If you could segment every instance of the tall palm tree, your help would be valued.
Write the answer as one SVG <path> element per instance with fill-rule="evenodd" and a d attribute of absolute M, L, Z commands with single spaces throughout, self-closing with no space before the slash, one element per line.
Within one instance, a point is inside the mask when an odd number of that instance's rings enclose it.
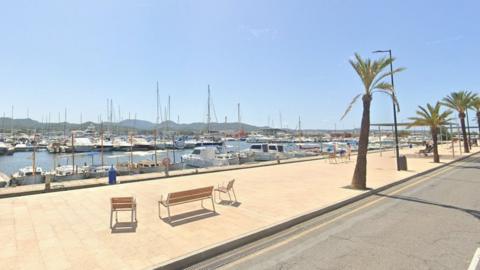
<path fill-rule="evenodd" d="M 478 96 L 474 98 L 472 102 L 472 106 L 475 110 L 476 112 L 477 124 L 479 131 L 479 136 L 480 134 L 480 96 L 479 98 Z"/>
<path fill-rule="evenodd" d="M 472 101 L 476 98 L 476 94 L 468 91 L 460 91 L 456 92 L 452 92 L 451 94 L 444 98 L 441 104 L 458 112 L 458 116 L 460 120 L 460 122 L 464 144 L 464 149 L 465 153 L 469 153 L 470 149 L 466 130 L 465 121 L 466 111 L 472 106 Z"/>
<path fill-rule="evenodd" d="M 441 105 L 438 101 L 434 106 L 427 104 L 426 108 L 419 106 L 419 110 L 416 111 L 417 117 L 408 118 L 413 121 L 408 127 L 415 126 L 426 126 L 430 127 L 432 138 L 433 143 L 434 161 L 435 163 L 439 163 L 440 159 L 438 151 L 438 133 L 441 126 L 447 124 L 449 120 L 449 116 L 453 113 L 449 110 L 442 112 L 440 112 Z"/>
<path fill-rule="evenodd" d="M 351 187 L 357 189 L 366 189 L 367 159 L 368 145 L 370 126 L 370 108 L 374 92 L 385 93 L 391 96 L 393 101 L 398 105 L 397 99 L 394 94 L 394 89 L 390 83 L 385 82 L 385 79 L 393 73 L 383 71 L 395 60 L 392 58 L 382 58 L 377 60 L 363 59 L 359 54 L 355 53 L 355 59 L 349 61 L 352 66 L 360 78 L 363 84 L 363 93 L 356 95 L 347 108 L 341 119 L 345 118 L 345 117 L 351 109 L 355 102 L 362 96 L 363 110 L 357 158 L 356 166 L 352 180 Z M 403 68 L 398 68 L 392 72 L 395 73 L 399 72 L 403 70 Z"/>

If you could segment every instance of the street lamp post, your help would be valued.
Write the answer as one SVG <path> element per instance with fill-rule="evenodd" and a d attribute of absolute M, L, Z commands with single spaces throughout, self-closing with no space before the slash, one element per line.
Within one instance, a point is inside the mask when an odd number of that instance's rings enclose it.
<path fill-rule="evenodd" d="M 388 50 L 379 50 L 372 52 L 375 53 L 389 53 L 390 63 L 390 67 L 391 73 L 390 73 L 392 89 L 392 96 L 393 110 L 394 124 L 395 142 L 396 156 L 397 170 L 399 171 L 401 170 L 399 161 L 400 157 L 399 152 L 399 144 L 398 133 L 397 114 L 397 110 L 395 100 L 395 93 L 394 80 L 393 71 L 392 54 L 392 50 L 390 49 Z"/>
<path fill-rule="evenodd" d="M 467 125 L 468 135 L 468 145 L 469 149 L 473 148 L 471 146 L 471 140 L 470 125 L 468 113 L 468 107 L 466 110 Z"/>

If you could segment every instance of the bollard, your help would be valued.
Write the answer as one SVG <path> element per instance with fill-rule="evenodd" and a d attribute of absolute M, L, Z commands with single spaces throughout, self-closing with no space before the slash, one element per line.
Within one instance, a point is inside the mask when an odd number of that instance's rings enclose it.
<path fill-rule="evenodd" d="M 117 173 L 112 164 L 111 167 L 108 172 L 108 184 L 111 185 L 116 184 Z"/>
<path fill-rule="evenodd" d="M 280 161 L 280 157 L 281 156 L 277 155 L 277 164 L 278 164 L 282 163 Z"/>
<path fill-rule="evenodd" d="M 50 191 L 51 187 L 51 180 L 53 176 L 52 174 L 46 174 L 45 177 L 45 191 Z"/>

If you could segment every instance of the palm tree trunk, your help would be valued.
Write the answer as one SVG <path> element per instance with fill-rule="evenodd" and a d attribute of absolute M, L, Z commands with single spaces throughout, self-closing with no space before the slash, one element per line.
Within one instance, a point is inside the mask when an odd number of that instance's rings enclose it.
<path fill-rule="evenodd" d="M 369 136 L 370 126 L 370 107 L 372 99 L 370 95 L 366 94 L 362 97 L 363 105 L 363 110 L 361 126 L 359 142 L 357 160 L 351 186 L 356 189 L 366 189 L 367 163 L 367 157 Z"/>
<path fill-rule="evenodd" d="M 433 148 L 434 156 L 434 162 L 439 164 L 440 160 L 438 149 L 438 143 L 437 130 L 432 129 L 431 133 L 432 133 Z"/>
<path fill-rule="evenodd" d="M 465 123 L 465 115 L 464 113 L 460 113 L 459 115 L 461 126 L 463 139 L 464 145 L 464 151 L 465 153 L 469 153 L 470 152 L 468 140 Z"/>

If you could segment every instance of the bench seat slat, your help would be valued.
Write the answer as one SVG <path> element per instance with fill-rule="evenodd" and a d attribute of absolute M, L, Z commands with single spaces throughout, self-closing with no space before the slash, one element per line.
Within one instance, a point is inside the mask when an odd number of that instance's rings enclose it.
<path fill-rule="evenodd" d="M 213 190 L 213 186 L 208 187 L 184 191 L 176 192 L 168 194 L 168 196 L 166 200 L 159 202 L 163 205 L 166 206 L 180 204 L 212 198 Z"/>

